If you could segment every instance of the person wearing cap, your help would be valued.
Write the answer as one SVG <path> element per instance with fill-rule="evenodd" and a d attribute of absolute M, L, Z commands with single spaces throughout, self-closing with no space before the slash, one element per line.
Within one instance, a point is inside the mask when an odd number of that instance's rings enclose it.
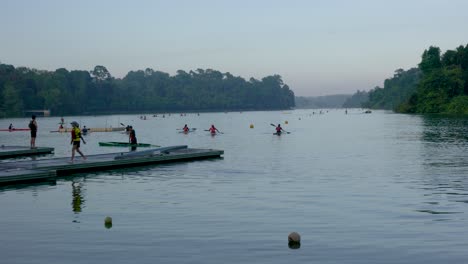
<path fill-rule="evenodd" d="M 81 129 L 80 131 L 79 125 L 76 121 L 72 121 L 74 122 L 71 122 L 72 127 L 71 134 L 71 144 L 73 144 L 71 160 L 73 162 L 75 154 L 75 151 L 79 153 L 83 158 L 85 161 L 86 159 L 86 158 L 82 152 L 80 150 L 80 141 L 83 140 L 83 143 L 86 144 L 85 140 L 84 139 L 81 134 Z"/>

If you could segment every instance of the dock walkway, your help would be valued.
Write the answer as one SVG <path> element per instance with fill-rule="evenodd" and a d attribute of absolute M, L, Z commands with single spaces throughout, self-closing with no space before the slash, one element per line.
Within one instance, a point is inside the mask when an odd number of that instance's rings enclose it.
<path fill-rule="evenodd" d="M 64 176 L 83 171 L 93 171 L 126 167 L 131 167 L 168 162 L 182 161 L 220 157 L 224 152 L 223 150 L 203 149 L 199 149 L 187 148 L 187 146 L 175 146 L 136 152 L 124 152 L 105 154 L 89 155 L 85 161 L 79 156 L 72 163 L 69 157 L 65 158 L 58 158 L 35 160 L 6 162 L 0 163 L 0 184 L 7 184 L 25 181 L 31 181 L 44 180 L 61 176 Z"/>

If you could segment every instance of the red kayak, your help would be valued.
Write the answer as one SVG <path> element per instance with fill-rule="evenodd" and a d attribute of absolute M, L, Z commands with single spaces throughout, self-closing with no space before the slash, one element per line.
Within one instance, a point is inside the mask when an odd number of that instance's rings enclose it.
<path fill-rule="evenodd" d="M 14 129 L 9 130 L 11 129 L 0 129 L 0 131 L 10 132 L 21 131 L 28 131 L 31 129 L 27 128 L 12 128 Z"/>

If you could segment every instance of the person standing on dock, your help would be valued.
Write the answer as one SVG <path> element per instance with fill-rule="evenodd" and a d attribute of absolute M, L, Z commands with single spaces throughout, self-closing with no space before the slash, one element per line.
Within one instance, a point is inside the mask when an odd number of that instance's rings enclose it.
<path fill-rule="evenodd" d="M 135 151 L 137 146 L 137 142 L 136 133 L 132 126 L 130 126 L 129 129 L 130 129 L 129 132 L 129 143 L 132 144 L 131 149 L 131 151 Z"/>
<path fill-rule="evenodd" d="M 130 126 L 129 139 L 129 143 L 132 144 L 137 144 L 137 142 L 136 133 L 132 126 Z"/>
<path fill-rule="evenodd" d="M 86 144 L 85 140 L 84 139 L 81 134 L 81 130 L 79 128 L 79 124 L 75 121 L 74 121 L 70 124 L 72 125 L 71 136 L 71 144 L 73 144 L 71 160 L 71 162 L 73 162 L 75 154 L 75 151 L 79 153 L 83 158 L 85 161 L 86 159 L 86 158 L 82 152 L 80 150 L 80 141 L 83 140 L 83 143 Z"/>
<path fill-rule="evenodd" d="M 29 127 L 31 136 L 30 145 L 31 149 L 32 149 L 36 148 L 35 143 L 37 134 L 38 126 L 37 122 L 36 121 L 36 116 L 34 115 L 32 115 L 32 118 L 29 124 Z"/>

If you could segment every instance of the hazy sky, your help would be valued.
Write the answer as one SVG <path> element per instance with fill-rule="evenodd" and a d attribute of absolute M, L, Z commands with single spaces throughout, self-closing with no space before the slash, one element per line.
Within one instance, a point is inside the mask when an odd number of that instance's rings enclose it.
<path fill-rule="evenodd" d="M 384 79 L 392 76 L 396 68 L 408 69 L 419 64 L 421 53 L 431 45 L 439 46 L 443 51 L 468 44 L 468 0 L 462 0 L 359 0 L 306 0 L 302 1 L 248 0 L 200 0 L 196 1 L 166 0 L 162 1 L 140 0 L 125 1 L 109 0 L 0 0 L 0 62 L 14 65 L 50 70 L 64 67 L 70 70 L 91 70 L 96 65 L 103 65 L 116 77 L 123 77 L 128 71 L 150 68 L 174 75 L 177 70 L 214 69 L 248 79 L 252 77 L 259 79 L 268 75 L 279 74 L 298 96 L 312 96 L 354 92 L 358 89 L 367 90 L 383 83 Z"/>

